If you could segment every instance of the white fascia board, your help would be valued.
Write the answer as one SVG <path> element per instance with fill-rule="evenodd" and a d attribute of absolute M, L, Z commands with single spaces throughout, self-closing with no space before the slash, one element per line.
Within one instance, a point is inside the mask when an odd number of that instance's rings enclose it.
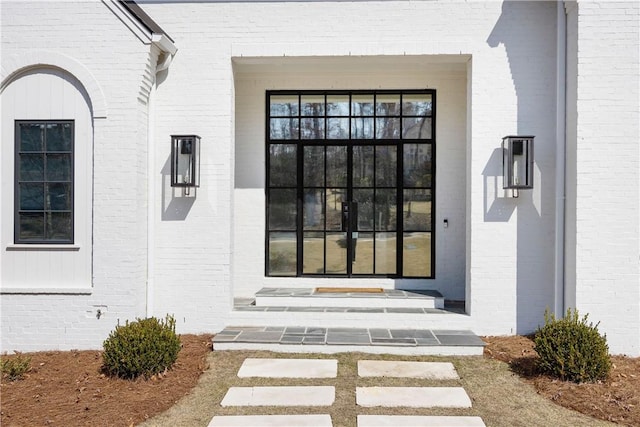
<path fill-rule="evenodd" d="M 144 44 L 151 44 L 153 34 L 134 17 L 116 0 L 101 0 L 107 6 L 126 27 L 130 29 L 135 36 Z"/>

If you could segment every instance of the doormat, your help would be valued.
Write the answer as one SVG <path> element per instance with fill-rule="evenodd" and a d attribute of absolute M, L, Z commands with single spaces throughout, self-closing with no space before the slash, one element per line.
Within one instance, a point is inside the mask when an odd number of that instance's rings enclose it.
<path fill-rule="evenodd" d="M 340 287 L 319 287 L 314 289 L 316 293 L 383 293 L 385 289 L 381 288 L 362 288 Z"/>

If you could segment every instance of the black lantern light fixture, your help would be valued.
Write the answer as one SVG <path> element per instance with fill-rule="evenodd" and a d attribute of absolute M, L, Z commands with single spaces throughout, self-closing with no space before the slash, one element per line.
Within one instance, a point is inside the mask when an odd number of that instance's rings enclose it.
<path fill-rule="evenodd" d="M 513 196 L 518 198 L 518 190 L 523 189 L 533 189 L 533 169 L 534 159 L 533 144 L 534 136 L 505 136 L 502 141 L 503 161 L 503 189 L 513 189 Z"/>
<path fill-rule="evenodd" d="M 196 135 L 171 135 L 172 144 L 171 149 L 171 187 L 186 187 L 187 191 L 191 187 L 199 187 L 199 182 L 200 142 L 200 137 Z"/>

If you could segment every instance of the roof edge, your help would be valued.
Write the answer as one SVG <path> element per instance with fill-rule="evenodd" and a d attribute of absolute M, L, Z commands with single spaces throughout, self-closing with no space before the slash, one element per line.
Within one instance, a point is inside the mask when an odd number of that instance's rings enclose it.
<path fill-rule="evenodd" d="M 133 0 L 118 0 L 118 2 L 143 26 L 149 31 L 153 34 L 158 34 L 163 35 L 167 38 L 173 43 L 175 42 L 145 11 Z"/>

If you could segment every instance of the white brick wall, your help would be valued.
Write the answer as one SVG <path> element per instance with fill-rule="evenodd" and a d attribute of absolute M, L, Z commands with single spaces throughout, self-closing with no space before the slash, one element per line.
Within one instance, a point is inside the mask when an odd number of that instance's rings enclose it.
<path fill-rule="evenodd" d="M 153 229 L 152 315 L 175 314 L 180 332 L 215 332 L 229 322 L 232 298 L 262 285 L 264 232 L 263 197 L 263 97 L 265 88 L 394 88 L 435 87 L 438 91 L 437 279 L 426 284 L 455 299 L 465 295 L 475 332 L 486 334 L 530 333 L 541 321 L 545 307 L 554 307 L 554 248 L 556 117 L 556 2 L 430 1 L 328 2 L 150 2 L 141 6 L 170 34 L 179 50 L 168 71 L 160 73 L 156 92 L 149 87 L 157 51 L 142 43 L 102 2 L 28 4 L 2 1 L 2 55 L 36 47 L 69 55 L 86 66 L 101 86 L 108 106 L 108 118 L 94 120 L 94 218 L 93 289 L 91 295 L 2 295 L 2 349 L 97 348 L 117 321 L 145 315 L 147 252 L 147 176 L 153 175 Z M 569 59 L 569 100 L 575 95 L 577 108 L 568 111 L 569 161 L 568 266 L 576 265 L 575 278 L 567 271 L 569 298 L 608 331 L 613 352 L 640 353 L 639 183 L 638 120 L 638 3 L 579 2 L 578 33 L 569 28 L 576 64 Z M 500 138 L 511 133 L 536 135 L 536 188 L 513 200 L 501 187 Z M 189 198 L 169 186 L 169 143 L 171 134 L 199 134 L 202 138 L 201 187 Z M 146 168 L 148 104 L 145 97 L 152 91 L 154 162 Z M 440 224 L 448 216 L 451 226 L 445 233 Z M 97 320 L 97 308 L 107 313 Z"/>
<path fill-rule="evenodd" d="M 470 102 L 469 127 L 458 135 L 468 135 L 466 146 L 438 142 L 438 175 L 450 173 L 445 166 L 461 168 L 454 188 L 438 187 L 437 227 L 448 213 L 439 204 L 454 192 L 456 202 L 450 231 L 471 230 L 466 250 L 462 233 L 449 241 L 439 227 L 438 268 L 450 268 L 451 275 L 443 274 L 429 285 L 440 288 L 449 298 L 460 298 L 466 293 L 461 284 L 465 264 L 470 268 L 471 311 L 480 332 L 504 333 L 529 332 L 539 324 L 546 306 L 553 306 L 553 260 L 555 116 L 555 2 L 517 2 L 503 6 L 498 2 L 388 2 L 295 2 L 143 4 L 145 8 L 175 40 L 180 50 L 163 83 L 158 87 L 156 136 L 159 149 L 155 167 L 162 168 L 168 156 L 167 135 L 180 132 L 197 133 L 203 137 L 202 186 L 184 221 L 156 221 L 158 241 L 155 308 L 178 307 L 180 321 L 198 329 L 215 328 L 222 324 L 233 294 L 245 294 L 269 281 L 264 279 L 263 148 L 262 101 L 245 101 L 243 95 L 262 96 L 265 88 L 360 88 L 413 87 L 417 84 L 435 85 L 440 100 L 446 100 L 451 88 L 425 70 L 419 76 L 409 75 L 409 67 L 396 67 L 391 78 L 375 68 L 358 79 L 341 70 L 324 71 L 333 64 L 344 67 L 346 57 L 355 56 L 365 64 L 376 64 L 375 57 L 420 55 L 420 61 L 447 62 L 447 58 L 431 55 L 470 55 L 473 72 L 466 104 Z M 507 198 L 501 188 L 501 160 L 496 154 L 503 136 L 516 133 L 536 134 L 536 191 L 523 192 L 519 200 Z M 245 79 L 245 63 L 268 64 L 256 78 Z M 304 65 L 289 74 L 287 59 L 308 58 L 316 65 Z M 455 118 L 438 115 L 439 123 L 455 120 L 465 127 L 464 109 Z M 469 158 L 468 182 L 470 199 L 464 202 L 465 159 Z M 232 290 L 228 286 L 227 263 L 234 259 Z M 455 94 L 466 93 L 466 81 L 459 81 Z M 235 79 L 232 73 L 232 58 L 239 58 Z M 235 175 L 227 162 L 234 158 L 237 170 Z M 206 314 L 206 318 L 195 318 L 195 311 Z M 257 115 L 249 121 L 244 110 Z M 227 204 L 229 199 L 236 203 L 233 211 Z M 256 135 L 250 143 L 245 135 Z M 457 224 L 458 217 L 468 224 Z"/>
<path fill-rule="evenodd" d="M 579 1 L 577 11 L 578 29 L 576 58 L 577 64 L 577 118 L 574 131 L 576 136 L 575 205 L 575 249 L 576 257 L 575 292 L 572 296 L 579 311 L 590 316 L 590 320 L 600 323 L 600 331 L 607 333 L 609 344 L 613 352 L 623 352 L 636 355 L 640 354 L 640 200 L 638 190 L 640 183 L 640 93 L 639 89 L 640 61 L 640 6 L 637 2 Z"/>
<path fill-rule="evenodd" d="M 83 65 L 100 86 L 105 96 L 106 109 L 97 103 L 93 112 L 102 117 L 107 110 L 107 118 L 94 118 L 93 138 L 94 178 L 92 287 L 88 295 L 19 294 L 5 294 L 1 295 L 1 351 L 84 348 L 99 348 L 111 329 L 119 322 L 145 316 L 146 254 L 146 125 L 147 117 L 146 106 L 137 99 L 148 84 L 147 66 L 150 60 L 150 46 L 144 44 L 101 2 L 53 2 L 35 3 L 4 1 L 0 4 L 2 15 L 2 59 L 4 68 L 6 59 L 35 50 L 69 56 Z M 9 215 L 3 215 L 2 221 L 13 221 Z M 98 309 L 103 313 L 99 320 L 96 316 Z M 92 87 L 88 93 L 97 93 Z"/>

